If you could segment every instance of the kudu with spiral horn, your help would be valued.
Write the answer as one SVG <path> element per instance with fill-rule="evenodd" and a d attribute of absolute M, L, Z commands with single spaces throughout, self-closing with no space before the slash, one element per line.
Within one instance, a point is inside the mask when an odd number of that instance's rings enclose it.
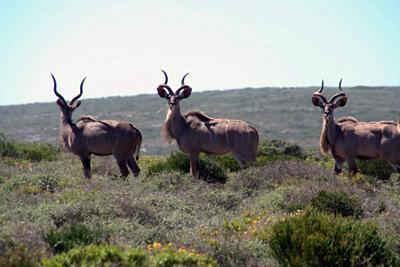
<path fill-rule="evenodd" d="M 53 91 L 58 98 L 56 102 L 61 112 L 60 129 L 60 144 L 69 151 L 78 156 L 82 162 L 84 175 L 87 179 L 91 177 L 91 164 L 90 166 L 91 155 L 113 155 L 117 162 L 122 176 L 125 177 L 129 174 L 127 164 L 134 175 L 138 177 L 140 170 L 135 160 L 138 160 L 140 148 L 142 141 L 142 136 L 139 130 L 131 123 L 123 121 L 113 120 L 98 120 L 91 116 L 82 116 L 75 122 L 72 121 L 72 114 L 75 109 L 79 107 L 81 103 L 78 99 L 82 96 L 84 82 L 86 78 L 81 82 L 79 94 L 70 101 L 69 105 L 61 94 L 57 92 L 57 85 L 55 77 L 51 74 L 54 85 Z"/>
<path fill-rule="evenodd" d="M 335 160 L 334 173 L 339 175 L 342 171 L 343 165 L 347 161 L 350 175 L 355 175 L 358 171 L 356 163 L 356 159 L 382 159 L 388 162 L 396 171 L 400 171 L 400 153 L 398 153 L 400 146 L 400 132 L 399 123 L 394 121 L 364 122 L 360 122 L 352 117 L 345 117 L 335 120 L 334 115 L 334 110 L 347 104 L 347 97 L 341 86 L 342 80 L 339 81 L 339 92 L 328 101 L 322 94 L 324 85 L 323 80 L 320 90 L 313 93 L 312 100 L 313 105 L 321 108 L 323 112 L 323 116 L 322 129 L 320 137 L 320 150 L 325 155 L 329 155 Z"/>
<path fill-rule="evenodd" d="M 180 88 L 173 92 L 168 84 L 168 77 L 165 71 L 163 71 L 165 78 L 164 83 L 158 86 L 157 91 L 160 97 L 167 99 L 169 108 L 163 129 L 163 135 L 167 142 L 175 140 L 180 150 L 188 154 L 190 159 L 190 169 L 191 173 L 195 178 L 199 178 L 198 162 L 200 152 L 211 154 L 226 154 L 231 153 L 242 167 L 251 161 L 255 160 L 259 139 L 258 132 L 254 127 L 243 121 L 220 118 L 212 118 L 200 111 L 191 111 L 183 115 L 181 113 L 179 104 L 181 100 L 188 98 L 191 94 L 192 90 L 190 86 L 185 84 L 185 79 L 188 73 L 183 76 Z"/>

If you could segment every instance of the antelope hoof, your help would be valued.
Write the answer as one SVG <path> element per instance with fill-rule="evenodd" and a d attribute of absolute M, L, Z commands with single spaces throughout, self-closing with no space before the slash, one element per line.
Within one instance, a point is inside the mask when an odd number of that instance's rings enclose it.
<path fill-rule="evenodd" d="M 90 171 L 86 172 L 88 171 L 84 171 L 84 175 L 86 179 L 90 180 L 92 176 L 91 172 Z"/>
<path fill-rule="evenodd" d="M 350 171 L 349 174 L 350 177 L 355 177 L 357 175 L 358 171 Z"/>
<path fill-rule="evenodd" d="M 335 169 L 334 172 L 335 175 L 339 175 L 342 174 L 342 169 Z"/>

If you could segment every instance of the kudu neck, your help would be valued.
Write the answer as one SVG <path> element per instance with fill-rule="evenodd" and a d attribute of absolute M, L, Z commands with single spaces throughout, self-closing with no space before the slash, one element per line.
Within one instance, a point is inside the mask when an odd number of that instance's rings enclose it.
<path fill-rule="evenodd" d="M 61 112 L 60 117 L 61 117 L 60 120 L 60 126 L 66 126 L 73 127 L 75 125 L 72 120 L 72 116 L 65 116 L 63 112 Z"/>
<path fill-rule="evenodd" d="M 169 131 L 171 136 L 176 139 L 179 139 L 180 135 L 181 135 L 182 131 L 186 125 L 186 121 L 182 114 L 181 114 L 179 105 L 177 105 L 175 109 L 171 110 L 172 109 L 168 109 L 167 117 L 165 122 Z"/>
<path fill-rule="evenodd" d="M 328 120 L 323 119 L 324 123 L 324 129 L 326 132 L 326 136 L 328 140 L 329 144 L 334 144 L 338 130 L 338 125 L 334 119 L 333 114 L 332 117 Z"/>

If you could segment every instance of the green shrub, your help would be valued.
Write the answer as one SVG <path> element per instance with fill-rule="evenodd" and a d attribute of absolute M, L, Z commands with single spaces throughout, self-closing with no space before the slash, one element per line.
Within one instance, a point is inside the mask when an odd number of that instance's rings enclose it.
<path fill-rule="evenodd" d="M 181 152 L 172 152 L 164 159 L 166 160 L 157 160 L 149 164 L 148 171 L 148 175 L 151 175 L 165 171 L 169 171 L 188 172 L 190 171 L 190 161 L 187 155 Z"/>
<path fill-rule="evenodd" d="M 58 253 L 67 251 L 75 247 L 83 245 L 94 244 L 98 244 L 104 239 L 102 233 L 99 231 L 92 230 L 88 228 L 83 224 L 78 223 L 64 228 L 60 230 L 51 230 L 46 234 L 44 238 L 53 249 L 54 253 Z"/>
<path fill-rule="evenodd" d="M 159 252 L 154 253 L 151 259 L 151 262 L 149 266 L 162 267 L 185 266 L 207 266 L 212 267 L 217 266 L 214 260 L 208 257 L 201 255 L 197 253 L 186 251 L 175 251 L 172 249 L 166 249 Z"/>
<path fill-rule="evenodd" d="M 363 215 L 363 210 L 360 202 L 357 198 L 350 196 L 344 192 L 332 192 L 320 191 L 318 195 L 311 200 L 310 206 L 319 211 L 332 213 L 337 214 L 344 216 L 351 216 L 355 218 L 359 218 Z"/>
<path fill-rule="evenodd" d="M 149 163 L 148 168 L 146 174 L 146 176 L 152 176 L 152 175 L 160 173 L 164 171 L 169 171 L 165 159 L 155 159 L 157 160 L 153 160 Z"/>
<path fill-rule="evenodd" d="M 166 157 L 165 161 L 160 160 L 150 164 L 148 168 L 148 175 L 151 175 L 165 171 L 176 171 L 186 173 L 190 172 L 190 162 L 189 157 L 185 154 L 181 152 L 172 152 Z M 215 163 L 209 158 L 201 156 L 199 162 L 199 174 L 200 178 L 206 181 L 211 182 L 220 182 L 224 183 L 227 179 L 227 176 L 222 168 Z"/>
<path fill-rule="evenodd" d="M 196 253 L 183 250 L 176 251 L 175 249 L 166 247 L 158 249 L 153 249 L 146 251 L 139 248 L 132 248 L 125 250 L 123 250 L 115 246 L 108 245 L 102 244 L 104 245 L 91 245 L 83 247 L 79 247 L 53 257 L 42 261 L 43 267 L 50 266 L 133 266 L 163 267 L 176 266 L 208 266 L 212 267 L 217 265 L 214 261 L 208 257 Z"/>
<path fill-rule="evenodd" d="M 212 158 L 217 164 L 218 165 L 226 171 L 236 172 L 242 169 L 241 168 L 241 167 L 232 155 L 219 155 L 217 156 L 213 156 Z"/>
<path fill-rule="evenodd" d="M 375 177 L 376 179 L 383 180 L 388 180 L 392 174 L 397 172 L 388 164 L 388 163 L 382 160 L 358 160 L 357 162 L 357 166 L 360 172 L 365 175 Z"/>
<path fill-rule="evenodd" d="M 59 185 L 59 180 L 53 176 L 45 175 L 41 176 L 40 175 L 38 182 L 37 181 L 39 188 L 42 190 L 40 191 L 45 191 L 53 193 L 55 192 Z"/>
<path fill-rule="evenodd" d="M 6 140 L 6 139 L 2 133 L 0 133 L 0 157 L 9 157 L 18 159 L 22 159 L 35 161 L 48 160 L 56 160 L 58 153 L 56 148 L 50 145 L 29 143 L 18 142 Z"/>
<path fill-rule="evenodd" d="M 205 158 L 200 160 L 199 167 L 199 174 L 200 178 L 208 182 L 216 182 L 225 183 L 228 178 L 226 174 L 222 168 L 215 163 L 210 159 Z"/>
<path fill-rule="evenodd" d="M 262 239 L 267 239 L 273 256 L 281 265 L 290 266 L 391 266 L 396 264 L 395 259 L 390 250 L 387 244 L 379 235 L 377 226 L 370 223 L 364 223 L 349 218 L 310 211 L 304 212 L 304 214 L 288 218 L 274 225 L 267 236 L 261 234 Z"/>
<path fill-rule="evenodd" d="M 137 249 L 132 249 L 128 252 L 123 251 L 117 247 L 108 245 L 90 245 L 83 247 L 78 247 L 70 250 L 66 253 L 60 254 L 48 259 L 44 259 L 42 262 L 43 267 L 50 266 L 48 267 L 59 266 L 146 266 L 148 262 L 148 257 L 143 250 Z"/>
<path fill-rule="evenodd" d="M 166 164 L 173 170 L 185 172 L 189 172 L 190 170 L 190 161 L 188 155 L 184 153 L 180 152 L 173 152 L 169 154 L 169 155 L 166 159 Z"/>
<path fill-rule="evenodd" d="M 28 248 L 23 245 L 16 247 L 4 253 L 0 253 L 0 266 L 15 267 L 33 267 L 40 266 L 36 263 L 39 262 L 42 255 L 40 255 L 34 251 L 29 250 Z"/>
<path fill-rule="evenodd" d="M 30 249 L 26 246 L 22 244 L 17 244 L 13 241 L 11 237 L 0 235 L 0 266 L 19 267 L 28 267 L 39 266 L 36 264 L 42 256 L 39 251 L 34 249 Z"/>
<path fill-rule="evenodd" d="M 301 159 L 305 159 L 307 156 L 303 149 L 299 145 L 280 140 L 264 140 L 259 146 L 257 156 L 266 156 L 272 159 L 291 159 L 296 158 Z"/>
<path fill-rule="evenodd" d="M 13 179 L 9 179 L 4 182 L 4 189 L 11 191 L 15 191 L 18 190 L 25 193 L 33 193 L 35 194 L 45 192 L 49 192 L 54 193 L 59 186 L 59 182 L 58 178 L 50 175 L 45 174 L 41 175 L 29 174 L 25 174 L 17 176 L 13 177 Z"/>

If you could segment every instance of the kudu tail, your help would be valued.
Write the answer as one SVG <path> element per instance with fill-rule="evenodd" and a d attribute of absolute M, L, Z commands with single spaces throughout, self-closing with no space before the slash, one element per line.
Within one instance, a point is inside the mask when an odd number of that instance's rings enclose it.
<path fill-rule="evenodd" d="M 137 162 L 139 159 L 139 154 L 142 142 L 142 136 L 140 132 L 138 132 L 139 136 L 138 135 L 138 140 L 136 148 L 134 153 L 134 157 L 136 160 Z"/>

